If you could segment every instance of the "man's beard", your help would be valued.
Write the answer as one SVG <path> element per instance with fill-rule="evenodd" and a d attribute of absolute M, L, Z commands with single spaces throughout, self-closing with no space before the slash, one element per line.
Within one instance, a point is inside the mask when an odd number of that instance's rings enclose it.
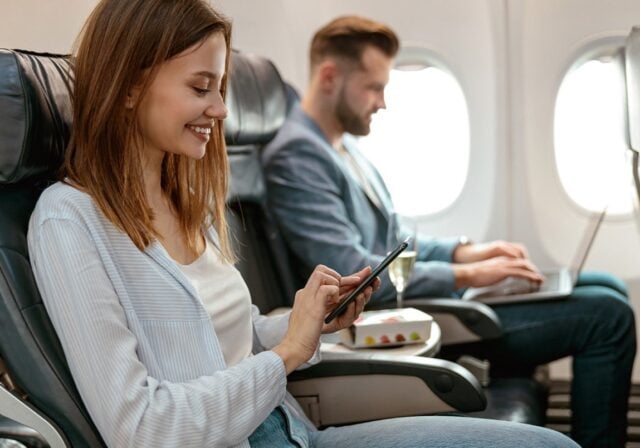
<path fill-rule="evenodd" d="M 339 100 L 336 106 L 336 116 L 345 133 L 346 132 L 356 136 L 364 136 L 370 134 L 370 121 L 356 114 L 351 107 L 347 103 L 344 88 L 339 97 Z"/>

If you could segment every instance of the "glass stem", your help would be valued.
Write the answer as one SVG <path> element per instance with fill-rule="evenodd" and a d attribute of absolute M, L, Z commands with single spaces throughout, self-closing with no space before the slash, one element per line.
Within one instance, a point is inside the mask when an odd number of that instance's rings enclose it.
<path fill-rule="evenodd" d="M 401 309 L 402 307 L 403 309 L 403 302 L 404 290 L 398 290 L 397 293 L 397 308 Z"/>

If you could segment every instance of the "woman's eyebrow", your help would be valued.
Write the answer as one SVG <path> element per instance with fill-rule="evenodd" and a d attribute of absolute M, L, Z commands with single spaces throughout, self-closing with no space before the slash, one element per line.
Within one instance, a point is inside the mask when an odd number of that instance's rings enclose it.
<path fill-rule="evenodd" d="M 213 72 L 208 71 L 204 70 L 206 71 L 200 71 L 195 73 L 194 72 L 192 76 L 200 76 L 205 77 L 211 79 L 215 79 L 219 77 L 219 75 L 213 73 Z"/>

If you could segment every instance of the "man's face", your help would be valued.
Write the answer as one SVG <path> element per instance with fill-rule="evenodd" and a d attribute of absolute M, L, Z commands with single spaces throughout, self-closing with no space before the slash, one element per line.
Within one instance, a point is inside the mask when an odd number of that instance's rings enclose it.
<path fill-rule="evenodd" d="M 364 51 L 361 58 L 361 64 L 345 70 L 343 81 L 338 93 L 335 111 L 337 119 L 344 131 L 354 135 L 361 136 L 369 134 L 372 116 L 379 108 L 385 108 L 384 89 L 388 82 L 393 60 L 378 49 L 372 46 L 367 46 Z"/>

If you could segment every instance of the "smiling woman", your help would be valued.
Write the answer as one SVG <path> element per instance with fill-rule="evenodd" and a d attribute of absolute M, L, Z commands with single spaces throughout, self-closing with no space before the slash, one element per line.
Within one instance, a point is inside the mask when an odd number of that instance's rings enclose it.
<path fill-rule="evenodd" d="M 194 247 L 181 245 L 183 240 L 172 238 L 188 230 L 199 232 L 199 228 L 191 229 L 180 228 L 180 219 L 172 204 L 165 199 L 165 192 L 161 185 L 163 162 L 167 156 L 185 156 L 194 163 L 205 156 L 212 129 L 216 120 L 222 121 L 228 113 L 221 92 L 221 85 L 225 71 L 226 45 L 223 33 L 214 33 L 201 42 L 163 63 L 157 71 L 143 96 L 140 87 L 133 87 L 127 96 L 126 108 L 134 112 L 141 137 L 137 142 L 145 170 L 145 183 L 149 204 L 154 211 L 153 222 L 157 237 L 171 256 L 180 263 L 188 264 L 204 251 L 204 241 L 202 237 L 196 238 Z"/>
<path fill-rule="evenodd" d="M 129 235 L 140 250 L 161 234 L 153 224 L 154 217 L 149 205 L 162 205 L 162 213 L 168 214 L 167 205 L 159 199 L 158 191 L 172 198 L 170 206 L 177 219 L 176 228 L 185 235 L 188 251 L 193 254 L 202 249 L 201 222 L 210 215 L 220 237 L 222 253 L 227 260 L 233 259 L 226 237 L 224 204 L 214 202 L 212 197 L 224 195 L 227 181 L 224 139 L 221 127 L 216 128 L 209 142 L 203 142 L 203 135 L 187 128 L 188 124 L 211 127 L 212 119 L 225 117 L 226 111 L 223 101 L 226 89 L 225 73 L 229 55 L 230 23 L 198 1 L 187 4 L 156 0 L 148 2 L 100 2 L 82 30 L 75 62 L 74 126 L 64 169 L 67 180 L 90 194 L 110 221 Z M 152 195 L 144 190 L 149 179 L 143 175 L 143 165 L 135 162 L 141 158 L 147 160 L 153 153 L 144 149 L 148 146 L 168 152 L 156 155 L 154 168 L 159 176 Z M 168 31 L 162 24 L 162 17 L 175 17 L 176 28 Z M 184 151 L 191 155 L 200 155 L 196 160 L 178 156 Z M 205 95 L 197 89 L 206 90 L 211 82 L 216 88 Z M 212 73 L 213 79 L 201 80 L 203 71 Z M 150 17 L 159 20 L 155 25 L 147 23 Z M 179 172 L 185 181 L 177 182 Z M 209 209 L 212 205 L 216 208 L 212 216 Z M 190 135 L 191 146 L 186 144 Z"/>
<path fill-rule="evenodd" d="M 95 9 L 84 28 L 74 61 L 73 130 L 61 181 L 44 190 L 31 217 L 28 238 L 32 267 L 43 301 L 63 347 L 73 380 L 91 417 L 108 446 L 250 446 L 269 446 L 274 423 L 282 429 L 275 443 L 284 447 L 292 437 L 309 439 L 307 427 L 286 392 L 286 375 L 315 356 L 321 332 L 333 332 L 353 324 L 379 281 L 359 293 L 346 312 L 327 325 L 322 322 L 327 313 L 371 271 L 367 268 L 351 276 L 342 276 L 325 266 L 317 266 L 305 287 L 297 292 L 292 312 L 276 318 L 264 318 L 253 305 L 243 279 L 233 265 L 225 217 L 228 169 L 222 122 L 228 112 L 224 103 L 229 55 L 230 23 L 202 0 L 102 0 Z"/>

